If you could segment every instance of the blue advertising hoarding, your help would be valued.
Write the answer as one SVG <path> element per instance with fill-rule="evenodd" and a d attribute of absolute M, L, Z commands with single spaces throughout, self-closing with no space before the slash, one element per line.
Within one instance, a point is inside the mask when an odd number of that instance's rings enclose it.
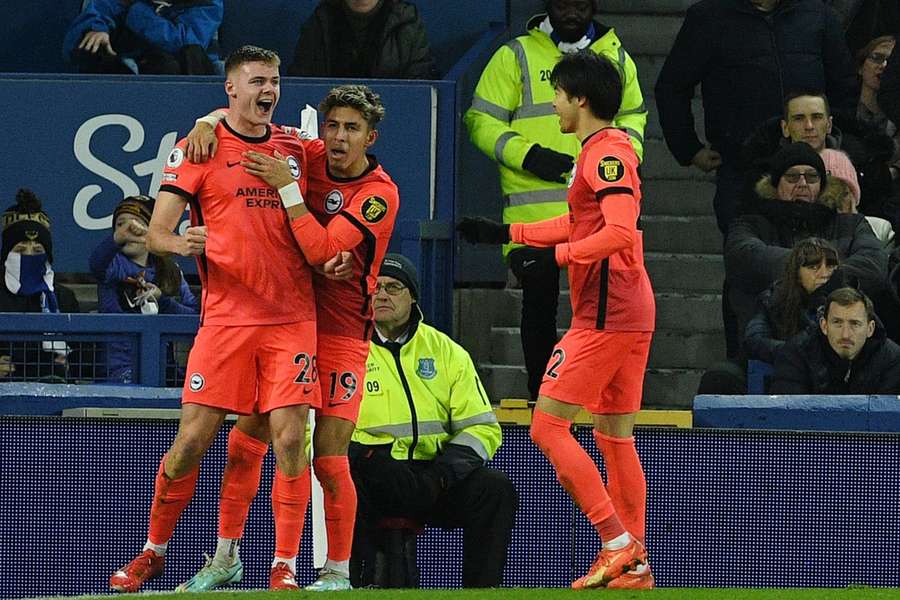
<path fill-rule="evenodd" d="M 5 116 L 2 134 L 7 153 L 0 167 L 0 209 L 12 205 L 17 187 L 28 187 L 37 192 L 52 220 L 55 268 L 59 272 L 87 272 L 89 252 L 110 231 L 114 206 L 125 196 L 141 193 L 156 195 L 165 158 L 178 139 L 187 134 L 195 118 L 227 103 L 221 80 L 214 78 L 122 77 L 59 77 L 9 76 L 0 79 L 0 110 Z M 434 148 L 436 133 L 436 88 L 429 84 L 395 84 L 375 82 L 371 86 L 380 93 L 387 110 L 385 121 L 379 126 L 380 138 L 372 150 L 399 186 L 402 208 L 397 222 L 429 220 L 434 200 Z M 308 103 L 315 107 L 334 83 L 294 79 L 284 79 L 275 122 L 297 125 L 300 109 Z M 189 272 L 195 268 L 189 260 L 181 264 Z M 399 243 L 396 233 L 392 245 Z"/>

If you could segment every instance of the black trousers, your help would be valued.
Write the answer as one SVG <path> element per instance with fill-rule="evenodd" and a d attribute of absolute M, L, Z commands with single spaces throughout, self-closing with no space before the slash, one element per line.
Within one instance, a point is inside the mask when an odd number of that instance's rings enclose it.
<path fill-rule="evenodd" d="M 463 528 L 463 570 L 462 579 L 464 587 L 497 587 L 501 585 L 518 499 L 515 489 L 505 473 L 489 468 L 478 468 L 465 478 L 441 493 L 433 500 L 419 474 L 428 468 L 428 461 L 397 461 L 379 452 L 368 456 L 354 456 L 351 452 L 351 473 L 358 493 L 358 510 L 351 563 L 358 561 L 362 552 L 372 545 L 371 537 L 378 534 L 378 524 L 384 517 L 407 518 L 423 524 L 448 529 Z"/>
<path fill-rule="evenodd" d="M 528 379 L 528 387 L 532 400 L 536 400 L 542 379 L 554 347 L 558 341 L 556 325 L 559 295 L 559 284 L 560 270 L 556 262 L 554 248 L 535 248 L 527 247 L 513 250 L 508 255 L 510 268 L 522 287 L 523 297 L 521 320 L 521 339 Z"/>
<path fill-rule="evenodd" d="M 178 75 L 210 75 L 215 74 L 215 67 L 202 47 L 190 44 L 174 55 L 158 50 L 148 50 L 136 59 L 140 74 Z M 76 50 L 72 57 L 80 73 L 131 74 L 133 73 L 118 57 L 101 51 L 95 54 L 80 50 Z"/>

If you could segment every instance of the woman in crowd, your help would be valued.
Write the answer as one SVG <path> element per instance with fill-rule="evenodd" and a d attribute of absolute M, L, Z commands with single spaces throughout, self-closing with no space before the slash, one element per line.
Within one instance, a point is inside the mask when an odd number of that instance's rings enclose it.
<path fill-rule="evenodd" d="M 817 311 L 829 292 L 845 285 L 845 278 L 839 268 L 839 254 L 833 244 L 821 238 L 812 237 L 799 241 L 789 255 L 781 278 L 758 296 L 758 311 L 748 324 L 745 333 L 744 347 L 749 359 L 773 364 L 776 351 L 787 339 L 811 326 L 818 325 Z"/>

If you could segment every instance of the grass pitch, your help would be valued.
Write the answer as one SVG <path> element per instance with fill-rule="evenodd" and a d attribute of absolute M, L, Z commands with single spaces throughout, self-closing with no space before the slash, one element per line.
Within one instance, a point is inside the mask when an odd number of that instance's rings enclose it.
<path fill-rule="evenodd" d="M 900 588 L 853 588 L 780 588 L 745 589 L 741 588 L 666 588 L 649 591 L 599 590 L 576 591 L 556 588 L 510 588 L 483 590 L 374 590 L 366 589 L 349 592 L 316 593 L 310 592 L 270 592 L 263 590 L 239 591 L 218 591 L 201 594 L 175 594 L 154 592 L 126 595 L 128 599 L 150 596 L 154 600 L 277 600 L 341 598 L 348 600 L 502 600 L 555 600 L 603 596 L 623 600 L 629 599 L 674 600 L 891 600 L 900 600 Z M 110 596 L 80 596 L 79 600 L 91 598 L 103 598 L 109 600 Z"/>

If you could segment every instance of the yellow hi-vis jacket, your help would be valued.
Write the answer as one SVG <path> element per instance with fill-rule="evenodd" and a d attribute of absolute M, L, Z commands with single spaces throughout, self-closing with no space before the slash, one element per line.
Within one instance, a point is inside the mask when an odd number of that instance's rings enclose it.
<path fill-rule="evenodd" d="M 550 37 L 538 27 L 546 15 L 536 15 L 529 23 L 526 35 L 515 38 L 497 50 L 485 68 L 476 87 L 472 104 L 464 117 L 472 143 L 499 164 L 501 190 L 504 196 L 503 222 L 533 222 L 558 216 L 567 212 L 566 184 L 545 181 L 522 168 L 524 158 L 534 143 L 577 158 L 581 148 L 575 135 L 560 133 L 558 118 L 552 105 L 555 93 L 549 81 L 550 73 L 562 54 Z M 623 96 L 621 105 L 613 123 L 628 133 L 638 158 L 643 159 L 643 138 L 647 114 L 634 63 L 612 29 L 595 22 L 598 32 L 606 31 L 589 48 L 611 60 L 618 68 L 623 77 Z"/>
<path fill-rule="evenodd" d="M 414 307 L 415 320 L 411 324 L 411 337 L 403 343 L 382 342 L 376 332 L 370 345 L 364 393 L 353 441 L 367 445 L 392 444 L 391 454 L 394 459 L 434 460 L 450 443 L 469 447 L 484 461 L 491 459 L 502 441 L 501 430 L 469 354 L 446 335 L 419 321 L 418 310 Z"/>

